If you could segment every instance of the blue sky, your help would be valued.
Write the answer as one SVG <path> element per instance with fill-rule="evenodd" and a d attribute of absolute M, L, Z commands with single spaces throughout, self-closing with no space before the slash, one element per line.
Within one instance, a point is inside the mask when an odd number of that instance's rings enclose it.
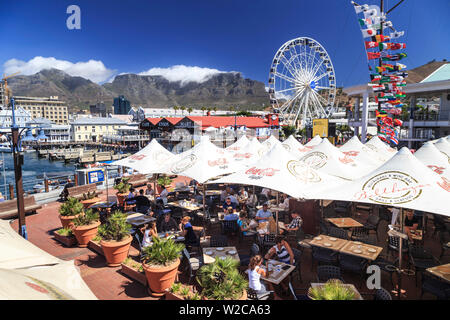
<path fill-rule="evenodd" d="M 14 1 L 2 0 L 0 15 L 0 71 L 8 71 L 7 66 L 22 65 L 23 74 L 49 65 L 66 66 L 87 75 L 97 82 L 105 81 L 115 74 L 128 72 L 139 73 L 154 68 L 168 68 L 175 65 L 194 66 L 221 70 L 242 72 L 244 76 L 267 83 L 270 64 L 277 49 L 287 40 L 301 36 L 314 38 L 323 45 L 328 52 L 334 64 L 338 86 L 346 86 L 365 82 L 369 79 L 363 41 L 355 12 L 349 0 L 324 0 L 320 1 L 288 0 L 269 1 L 265 0 L 238 1 L 196 0 L 106 1 L 102 0 Z M 450 59 L 450 18 L 450 0 L 406 0 L 388 16 L 397 30 L 404 30 L 407 34 L 398 40 L 407 43 L 408 58 L 404 62 L 410 69 L 435 59 Z M 81 9 L 81 30 L 67 30 L 66 25 L 66 7 L 76 3 Z M 385 0 L 387 9 L 392 7 L 398 0 Z M 361 3 L 379 4 L 379 1 L 369 0 Z M 31 60 L 38 56 L 55 59 Z M 98 61 L 88 63 L 89 59 Z M 73 66 L 77 62 L 85 63 Z"/>

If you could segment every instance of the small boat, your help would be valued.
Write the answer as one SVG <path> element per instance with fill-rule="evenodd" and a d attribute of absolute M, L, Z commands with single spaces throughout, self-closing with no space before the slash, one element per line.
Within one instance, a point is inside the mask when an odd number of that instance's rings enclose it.
<path fill-rule="evenodd" d="M 45 189 L 44 185 L 40 184 L 37 184 L 33 186 L 33 189 L 34 193 L 39 193 L 44 191 L 42 190 L 46 190 Z"/>

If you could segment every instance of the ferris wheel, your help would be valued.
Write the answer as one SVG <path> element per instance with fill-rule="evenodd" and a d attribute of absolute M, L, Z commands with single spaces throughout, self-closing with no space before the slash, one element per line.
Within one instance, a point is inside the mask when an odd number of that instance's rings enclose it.
<path fill-rule="evenodd" d="M 312 123 L 312 119 L 319 118 L 328 118 L 334 111 L 334 105 L 336 94 L 336 82 L 334 69 L 330 57 L 326 51 L 318 42 L 313 39 L 304 37 L 300 37 L 289 41 L 282 45 L 275 55 L 270 69 L 269 78 L 269 88 L 270 102 L 274 110 L 280 114 L 280 120 L 284 124 L 295 125 L 299 119 L 302 127 Z"/>

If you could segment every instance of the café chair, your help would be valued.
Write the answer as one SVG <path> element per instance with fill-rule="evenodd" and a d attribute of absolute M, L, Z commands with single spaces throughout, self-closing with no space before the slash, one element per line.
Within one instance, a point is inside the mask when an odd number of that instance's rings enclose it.
<path fill-rule="evenodd" d="M 203 258 L 203 254 L 200 254 L 198 258 L 196 257 L 191 257 L 190 254 L 186 248 L 184 250 L 183 248 L 183 253 L 186 258 L 187 262 L 187 266 L 185 270 L 189 270 L 189 279 L 188 283 L 190 284 L 195 274 L 198 270 L 204 263 Z"/>
<path fill-rule="evenodd" d="M 339 267 L 331 265 L 323 265 L 317 267 L 317 282 L 322 283 L 326 282 L 331 279 L 337 279 L 343 281 L 341 282 L 345 282 L 341 274 L 341 270 Z"/>
<path fill-rule="evenodd" d="M 244 267 L 248 266 L 251 258 L 254 256 L 255 256 L 260 253 L 260 249 L 258 245 L 259 244 L 253 243 L 251 247 L 250 246 L 249 254 L 247 255 L 238 253 L 240 260 L 240 265 Z"/>
<path fill-rule="evenodd" d="M 378 242 L 378 227 L 380 222 L 380 218 L 377 216 L 373 214 L 370 214 L 366 222 L 363 226 L 369 233 L 372 231 L 374 231 L 376 235 Z"/>
<path fill-rule="evenodd" d="M 210 247 L 227 247 L 228 245 L 228 240 L 226 236 L 220 235 L 215 235 L 210 237 Z"/>
<path fill-rule="evenodd" d="M 416 285 L 417 286 L 418 273 L 422 273 L 427 269 L 441 264 L 439 260 L 421 246 L 411 245 L 409 249 L 409 253 L 410 263 L 414 267 L 415 271 L 415 275 Z"/>
<path fill-rule="evenodd" d="M 437 279 L 431 276 L 426 273 L 423 273 L 423 276 L 421 290 L 421 297 L 422 299 L 424 293 L 427 292 L 437 297 L 437 299 L 442 300 L 449 300 L 450 298 L 450 285 L 449 283 L 442 280 Z"/>
<path fill-rule="evenodd" d="M 318 247 L 316 246 L 312 246 L 312 251 L 311 268 L 311 272 L 313 269 L 313 264 L 314 260 L 318 262 L 319 264 L 321 263 L 329 265 L 330 264 L 336 265 L 338 262 L 338 257 L 337 252 L 330 249 Z"/>
<path fill-rule="evenodd" d="M 336 237 L 341 239 L 348 240 L 348 233 L 346 230 L 339 228 L 335 227 L 331 227 L 330 226 L 328 235 L 332 237 Z"/>
<path fill-rule="evenodd" d="M 308 296 L 304 294 L 300 294 L 296 292 L 296 291 L 293 287 L 291 283 L 289 282 L 288 286 L 290 291 L 292 295 L 294 300 L 311 300 Z"/>
<path fill-rule="evenodd" d="M 268 300 L 271 298 L 273 291 L 269 291 L 262 294 L 257 294 L 256 291 L 251 288 L 248 287 L 247 290 L 247 300 Z"/>

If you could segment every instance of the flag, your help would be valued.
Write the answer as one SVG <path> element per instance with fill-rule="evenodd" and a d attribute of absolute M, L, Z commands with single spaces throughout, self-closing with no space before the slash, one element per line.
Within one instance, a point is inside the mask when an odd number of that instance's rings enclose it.
<path fill-rule="evenodd" d="M 369 6 L 367 4 L 363 5 L 359 5 L 352 1 L 351 3 L 355 6 L 354 7 L 356 14 L 358 14 L 364 11 L 369 9 Z"/>
<path fill-rule="evenodd" d="M 375 67 L 376 71 L 379 73 L 385 72 L 386 70 L 386 68 L 384 67 Z"/>
<path fill-rule="evenodd" d="M 394 135 L 390 137 L 390 141 L 396 145 L 398 145 L 398 140 L 396 136 Z"/>
<path fill-rule="evenodd" d="M 404 43 L 390 43 L 390 48 L 388 49 L 393 50 L 405 49 L 406 48 L 406 44 Z"/>
<path fill-rule="evenodd" d="M 361 29 L 362 34 L 364 38 L 371 37 L 376 35 L 376 30 L 371 28 L 367 28 L 369 29 Z"/>
<path fill-rule="evenodd" d="M 395 107 L 388 102 L 384 103 L 381 103 L 380 106 L 382 109 L 386 109 L 387 110 L 392 108 Z"/>
<path fill-rule="evenodd" d="M 390 37 L 383 35 L 374 35 L 376 36 L 372 37 L 372 41 L 379 42 L 377 43 L 382 42 L 389 41 L 390 39 Z"/>
<path fill-rule="evenodd" d="M 380 58 L 380 53 L 378 52 L 367 52 L 367 56 L 369 60 L 376 59 Z"/>
<path fill-rule="evenodd" d="M 378 16 L 378 12 L 377 9 L 370 9 L 368 10 L 367 10 L 363 12 L 364 16 L 365 19 Z"/>
<path fill-rule="evenodd" d="M 384 57 L 382 57 L 382 60 L 385 61 L 397 61 L 402 59 L 408 56 L 407 55 L 406 53 L 400 53 L 398 54 L 391 55 Z"/>
<path fill-rule="evenodd" d="M 392 33 L 390 33 L 390 38 L 393 39 L 398 38 L 404 35 L 404 31 L 396 31 Z"/>
<path fill-rule="evenodd" d="M 378 46 L 378 43 L 374 41 L 365 41 L 365 47 L 366 49 L 375 48 Z"/>
<path fill-rule="evenodd" d="M 404 78 L 408 76 L 408 73 L 404 72 L 399 72 L 395 73 L 396 76 L 400 76 Z"/>
<path fill-rule="evenodd" d="M 402 120 L 398 119 L 394 119 L 394 125 L 397 126 L 402 126 L 403 124 Z"/>
<path fill-rule="evenodd" d="M 377 81 L 381 80 L 382 77 L 381 74 L 370 74 L 371 82 Z"/>
<path fill-rule="evenodd" d="M 372 19 L 370 18 L 365 18 L 363 19 L 358 19 L 358 21 L 361 27 L 367 27 L 365 26 L 369 27 L 373 25 L 374 23 Z"/>
<path fill-rule="evenodd" d="M 373 69 L 369 63 L 368 65 L 369 71 L 373 71 Z"/>
<path fill-rule="evenodd" d="M 399 69 L 399 70 L 404 69 L 406 69 L 407 66 L 403 64 L 397 62 L 396 65 Z"/>

